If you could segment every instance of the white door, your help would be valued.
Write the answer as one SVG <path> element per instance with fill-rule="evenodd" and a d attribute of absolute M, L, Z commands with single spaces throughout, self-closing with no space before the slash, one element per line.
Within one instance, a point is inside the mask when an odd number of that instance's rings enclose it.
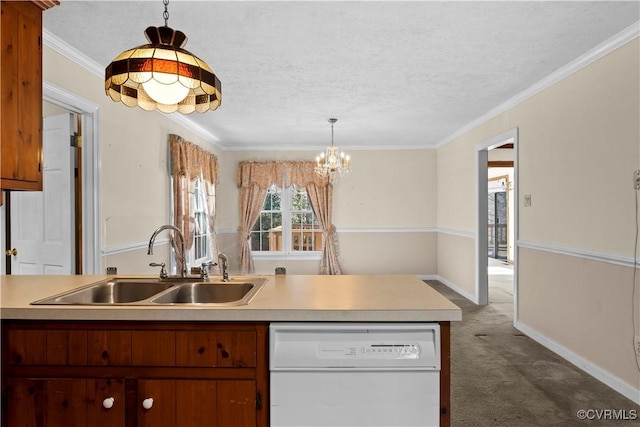
<path fill-rule="evenodd" d="M 74 223 L 74 187 L 73 183 L 74 151 L 70 144 L 73 114 L 63 114 L 44 118 L 43 131 L 43 192 L 11 192 L 11 248 L 17 249 L 17 254 L 11 257 L 11 274 L 75 274 Z"/>

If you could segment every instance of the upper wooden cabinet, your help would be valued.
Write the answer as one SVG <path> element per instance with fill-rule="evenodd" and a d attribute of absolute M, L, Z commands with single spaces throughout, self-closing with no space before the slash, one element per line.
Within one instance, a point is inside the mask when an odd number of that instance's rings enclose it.
<path fill-rule="evenodd" d="M 0 188 L 12 190 L 42 190 L 42 11 L 58 3 L 53 1 L 1 1 L 1 57 L 0 86 L 1 102 L 0 126 L 1 130 L 0 149 Z"/>

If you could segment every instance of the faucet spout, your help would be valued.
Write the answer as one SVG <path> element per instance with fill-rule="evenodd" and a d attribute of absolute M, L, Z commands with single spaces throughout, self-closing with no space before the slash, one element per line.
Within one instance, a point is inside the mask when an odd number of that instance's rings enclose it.
<path fill-rule="evenodd" d="M 181 263 L 181 277 L 187 277 L 187 273 L 186 256 L 185 250 L 184 237 L 181 231 L 176 227 L 172 225 L 162 225 L 155 230 L 152 235 L 149 241 L 147 254 L 152 256 L 153 252 L 153 248 L 157 235 L 161 232 L 165 230 L 169 229 L 174 231 L 174 236 L 179 237 L 180 243 L 180 254 L 176 253 L 176 257 L 180 259 Z"/>
<path fill-rule="evenodd" d="M 218 256 L 220 268 L 223 276 L 222 281 L 226 282 L 230 281 L 229 277 L 228 264 L 228 260 L 226 255 L 224 254 L 219 254 Z"/>

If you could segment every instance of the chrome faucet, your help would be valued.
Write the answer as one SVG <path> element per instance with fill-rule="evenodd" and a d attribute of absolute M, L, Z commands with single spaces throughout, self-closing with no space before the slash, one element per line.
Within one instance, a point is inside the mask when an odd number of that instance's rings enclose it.
<path fill-rule="evenodd" d="M 152 256 L 153 252 L 153 247 L 156 237 L 161 231 L 165 230 L 170 229 L 174 231 L 174 236 L 178 236 L 180 239 L 180 254 L 176 253 L 176 257 L 179 256 L 182 263 L 181 273 L 181 277 L 187 277 L 187 269 L 184 239 L 182 232 L 176 227 L 172 225 L 162 225 L 155 230 L 152 235 L 149 241 L 147 254 Z"/>
<path fill-rule="evenodd" d="M 226 282 L 230 281 L 229 277 L 228 264 L 228 260 L 226 255 L 224 254 L 219 254 L 218 256 L 220 268 L 223 276 L 222 281 Z"/>

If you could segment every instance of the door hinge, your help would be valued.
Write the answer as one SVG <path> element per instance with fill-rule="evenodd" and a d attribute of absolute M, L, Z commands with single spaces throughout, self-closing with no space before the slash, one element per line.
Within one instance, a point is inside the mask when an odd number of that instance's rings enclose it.
<path fill-rule="evenodd" d="M 72 135 L 70 135 L 70 145 L 73 147 L 82 148 L 82 136 L 81 136 L 74 132 L 74 134 Z"/>
<path fill-rule="evenodd" d="M 262 396 L 261 392 L 258 391 L 256 395 L 256 408 L 257 410 L 261 410 L 262 408 Z"/>

